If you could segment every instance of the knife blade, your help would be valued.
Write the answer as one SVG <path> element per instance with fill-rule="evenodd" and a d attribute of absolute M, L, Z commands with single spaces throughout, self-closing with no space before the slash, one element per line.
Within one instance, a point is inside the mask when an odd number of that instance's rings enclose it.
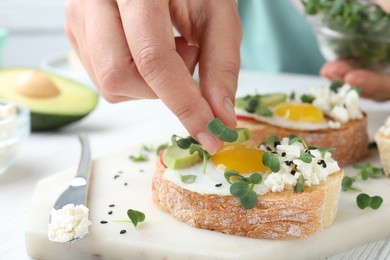
<path fill-rule="evenodd" d="M 76 175 L 72 180 L 69 187 L 62 193 L 54 204 L 53 208 L 57 210 L 63 208 L 66 204 L 82 205 L 86 205 L 87 198 L 87 194 L 88 182 L 87 182 L 90 170 L 91 160 L 91 156 L 89 142 L 88 137 L 84 134 L 80 134 L 79 138 L 81 145 L 81 156 L 79 164 Z"/>

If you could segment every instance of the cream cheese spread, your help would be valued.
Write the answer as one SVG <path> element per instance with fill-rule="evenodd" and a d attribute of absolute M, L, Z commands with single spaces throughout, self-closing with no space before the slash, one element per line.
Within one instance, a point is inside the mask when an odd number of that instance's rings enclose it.
<path fill-rule="evenodd" d="M 89 213 L 89 209 L 83 205 L 68 204 L 59 210 L 51 209 L 51 220 L 49 224 L 48 231 L 48 236 L 49 240 L 56 242 L 68 242 L 88 234 L 88 228 L 92 223 L 88 220 Z"/>

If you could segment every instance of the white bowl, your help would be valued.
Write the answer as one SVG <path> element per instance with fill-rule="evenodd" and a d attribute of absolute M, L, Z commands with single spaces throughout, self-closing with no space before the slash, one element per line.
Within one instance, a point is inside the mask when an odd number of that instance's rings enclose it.
<path fill-rule="evenodd" d="M 0 106 L 8 104 L 16 108 L 16 115 L 9 116 L 3 119 L 2 117 L 0 120 L 0 174 L 5 172 L 10 166 L 14 160 L 24 140 L 29 136 L 30 132 L 30 112 L 27 106 L 21 104 L 16 102 L 3 99 L 0 99 Z"/>

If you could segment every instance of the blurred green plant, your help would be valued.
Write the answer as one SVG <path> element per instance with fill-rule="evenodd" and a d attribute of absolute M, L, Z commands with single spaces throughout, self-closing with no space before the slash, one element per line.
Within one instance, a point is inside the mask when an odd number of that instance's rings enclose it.
<path fill-rule="evenodd" d="M 380 5 L 370 1 L 364 0 L 302 0 L 307 15 L 318 15 L 323 25 L 328 28 L 336 32 L 336 35 L 328 35 L 327 40 L 330 48 L 334 51 L 338 58 L 348 60 L 353 64 L 363 68 L 378 69 L 384 67 L 390 63 L 390 14 L 385 12 Z"/>

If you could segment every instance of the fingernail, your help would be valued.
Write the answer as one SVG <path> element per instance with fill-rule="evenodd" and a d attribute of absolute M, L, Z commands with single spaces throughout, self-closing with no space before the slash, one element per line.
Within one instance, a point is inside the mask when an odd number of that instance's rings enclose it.
<path fill-rule="evenodd" d="M 204 148 L 212 155 L 216 153 L 218 149 L 218 145 L 214 137 L 210 134 L 206 132 L 202 132 L 197 135 L 198 142 L 199 141 Z"/>
<path fill-rule="evenodd" d="M 235 124 L 236 122 L 235 112 L 233 102 L 227 97 L 226 96 L 223 100 L 223 104 L 226 111 L 226 112 L 230 118 L 233 123 Z"/>

